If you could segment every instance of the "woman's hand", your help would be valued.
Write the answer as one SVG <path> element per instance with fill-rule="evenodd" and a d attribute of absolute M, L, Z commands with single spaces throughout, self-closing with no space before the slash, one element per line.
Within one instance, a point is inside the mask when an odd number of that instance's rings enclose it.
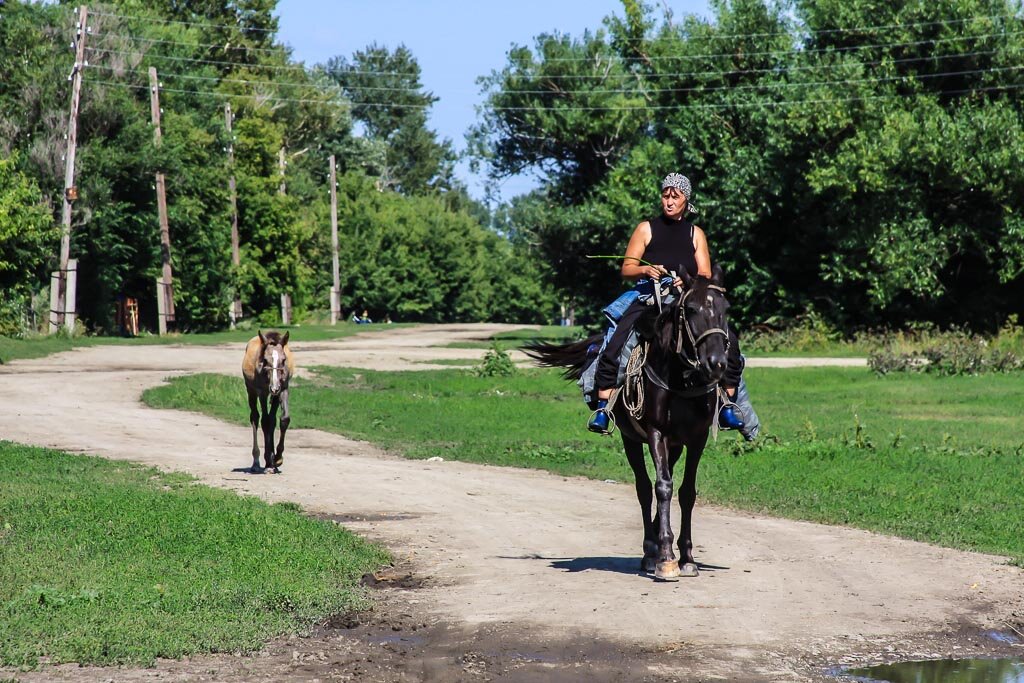
<path fill-rule="evenodd" d="M 667 274 L 667 270 L 661 265 L 649 265 L 641 267 L 643 276 L 653 280 L 657 280 Z"/>

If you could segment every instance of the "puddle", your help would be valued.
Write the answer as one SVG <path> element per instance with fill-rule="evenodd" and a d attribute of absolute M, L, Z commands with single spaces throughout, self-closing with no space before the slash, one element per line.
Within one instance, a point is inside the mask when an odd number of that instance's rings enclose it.
<path fill-rule="evenodd" d="M 368 640 L 382 645 L 386 644 L 418 646 L 426 644 L 426 639 L 418 636 L 398 635 L 385 635 L 381 636 L 369 637 Z"/>
<path fill-rule="evenodd" d="M 843 672 L 854 680 L 866 683 L 1024 683 L 1024 660 L 1016 659 L 962 659 L 960 660 L 939 660 L 906 662 L 854 669 L 849 669 Z"/>

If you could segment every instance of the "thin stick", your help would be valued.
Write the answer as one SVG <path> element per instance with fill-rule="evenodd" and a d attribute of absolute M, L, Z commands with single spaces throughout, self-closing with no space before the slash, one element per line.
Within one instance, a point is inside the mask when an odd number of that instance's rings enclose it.
<path fill-rule="evenodd" d="M 654 264 L 638 257 L 632 257 L 620 255 L 585 255 L 586 258 L 591 259 L 608 259 L 621 260 L 630 259 L 635 260 L 644 265 L 648 265 L 653 266 Z"/>

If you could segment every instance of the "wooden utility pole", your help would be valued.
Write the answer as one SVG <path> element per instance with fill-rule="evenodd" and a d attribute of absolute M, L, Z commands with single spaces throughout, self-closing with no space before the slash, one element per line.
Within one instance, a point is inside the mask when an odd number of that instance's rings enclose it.
<path fill-rule="evenodd" d="M 282 325 L 287 326 L 291 324 L 291 315 L 292 309 L 290 293 L 281 293 L 281 315 Z M 286 161 L 284 145 L 279 150 L 278 162 L 280 179 L 279 192 L 282 196 L 286 194 L 285 171 Z"/>
<path fill-rule="evenodd" d="M 330 179 L 331 217 L 333 264 L 333 286 L 331 292 L 331 324 L 335 325 L 341 316 L 340 295 L 340 274 L 337 208 L 336 164 L 335 155 L 330 155 Z"/>
<path fill-rule="evenodd" d="M 227 134 L 227 150 L 229 166 L 229 180 L 228 184 L 231 210 L 231 244 L 232 262 L 236 275 L 240 266 L 240 253 L 236 180 L 234 172 L 233 133 L 232 125 L 233 119 L 230 103 L 225 103 L 225 123 Z M 230 317 L 232 329 L 237 321 L 242 317 L 242 307 L 239 294 L 236 289 L 234 296 Z"/>
<path fill-rule="evenodd" d="M 55 333 L 63 323 L 70 333 L 74 328 L 76 306 L 75 297 L 71 295 L 68 279 L 69 270 L 72 203 L 77 197 L 77 189 L 75 185 L 75 164 L 77 141 L 77 123 L 83 70 L 85 65 L 84 57 L 86 40 L 88 29 L 87 25 L 88 11 L 85 5 L 79 7 L 75 42 L 75 61 L 71 75 L 72 87 L 65 159 L 65 172 L 64 193 L 62 205 L 62 231 L 59 267 L 57 277 L 50 287 L 57 286 L 56 296 L 51 296 L 51 309 L 49 319 L 49 333 Z"/>
<path fill-rule="evenodd" d="M 173 296 L 173 277 L 171 263 L 171 254 L 164 173 L 157 171 L 156 176 L 156 187 L 163 267 L 162 278 L 157 281 L 158 295 L 164 297 L 163 315 L 158 317 L 159 334 L 166 334 L 168 323 L 173 323 L 175 319 Z M 151 118 L 154 129 L 154 146 L 159 147 L 162 141 L 160 122 L 159 85 L 157 71 L 153 66 L 148 69 L 150 82 Z"/>
<path fill-rule="evenodd" d="M 286 155 L 285 148 L 282 146 L 279 151 L 279 157 L 278 161 L 280 181 L 279 190 L 279 194 L 283 195 L 286 194 L 286 183 L 285 179 L 286 161 Z"/>

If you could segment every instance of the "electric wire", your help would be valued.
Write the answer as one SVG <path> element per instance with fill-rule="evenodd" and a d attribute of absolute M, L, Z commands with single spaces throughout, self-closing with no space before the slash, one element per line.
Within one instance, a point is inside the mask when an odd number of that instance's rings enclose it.
<path fill-rule="evenodd" d="M 862 26 L 804 30 L 797 26 L 795 30 L 806 35 L 830 35 L 838 33 L 863 33 L 874 31 L 891 29 L 920 28 L 943 25 L 954 25 L 989 19 L 1004 19 L 1019 20 L 1024 19 L 1018 12 L 970 16 L 959 19 L 949 19 Z M 227 29 L 239 29 L 250 32 L 277 33 L 280 29 L 268 29 L 253 27 L 243 27 L 236 24 L 230 24 L 171 20 L 135 15 L 128 15 L 100 10 L 91 10 L 90 15 L 116 18 L 156 24 L 193 26 L 206 28 Z M 771 37 L 780 35 L 780 32 L 752 32 L 750 33 L 726 33 L 707 36 L 701 36 L 701 40 L 709 38 L 727 40 L 740 38 Z"/>
<path fill-rule="evenodd" d="M 771 108 L 792 105 L 820 104 L 825 103 L 832 104 L 887 99 L 906 99 L 907 95 L 893 93 L 852 97 L 725 103 L 687 103 L 668 105 L 598 106 L 495 106 L 490 109 L 497 111 L 541 111 L 558 113 L 572 111 L 617 111 L 743 109 L 762 107 Z M 237 98 L 257 100 L 261 102 L 326 103 L 327 99 L 277 97 L 272 95 L 226 93 L 210 91 L 160 87 L 160 93 L 190 94 L 225 99 Z M 1001 91 L 1014 91 L 1024 88 L 1024 83 L 950 90 L 927 91 L 921 95 L 960 95 Z M 149 91 L 150 86 L 116 81 L 102 81 L 92 80 L 91 84 Z M 422 108 L 424 105 L 413 105 L 382 103 L 366 103 L 359 106 L 402 108 Z"/>
<path fill-rule="evenodd" d="M 1009 37 L 1024 34 L 1024 30 L 1014 31 L 1002 31 L 911 41 L 865 44 L 837 47 L 831 46 L 819 48 L 802 49 L 795 45 L 785 50 L 759 51 L 742 53 L 743 58 L 756 57 L 781 57 L 796 54 L 841 54 L 863 50 L 906 48 L 996 37 Z M 154 44 L 162 44 L 193 48 L 232 49 L 286 54 L 286 48 L 251 48 L 243 46 L 229 47 L 225 44 L 196 43 L 148 38 L 132 35 L 96 33 L 95 37 L 116 39 Z M 720 52 L 661 56 L 660 60 L 686 60 L 697 61 L 736 57 L 736 52 Z M 576 62 L 583 63 L 594 62 L 596 57 L 544 57 L 541 62 L 548 63 Z M 610 61 L 626 61 L 619 55 L 610 53 L 605 55 L 599 55 L 596 59 L 606 58 Z M 419 75 L 407 72 L 389 72 L 395 75 Z"/>
<path fill-rule="evenodd" d="M 927 73 L 834 80 L 710 86 L 698 86 L 648 89 L 640 88 L 593 89 L 582 92 L 542 90 L 527 90 L 505 91 L 501 94 L 569 95 L 583 97 L 601 94 L 634 94 L 639 96 L 652 97 L 664 94 L 713 92 L 723 90 L 774 90 L 780 88 L 818 87 L 917 80 L 1004 72 L 1024 69 L 1024 64 L 1012 66 Z M 160 79 L 231 83 L 256 86 L 309 88 L 318 86 L 312 83 L 223 78 L 166 72 L 159 72 Z M 365 87 L 357 90 L 402 92 L 411 95 L 423 95 L 420 91 L 411 89 Z M 94 64 L 87 68 L 109 71 L 142 74 L 136 69 L 122 69 L 112 66 Z"/>
<path fill-rule="evenodd" d="M 883 59 L 816 64 L 729 70 L 722 71 L 657 73 L 646 76 L 652 79 L 677 78 L 692 78 L 696 76 L 704 76 L 716 78 L 756 74 L 798 72 L 857 67 L 872 67 L 891 64 L 900 65 L 993 55 L 999 54 L 1000 50 L 982 50 L 903 58 L 887 60 Z M 116 55 L 127 57 L 148 57 L 180 62 L 196 63 L 210 66 L 229 65 L 253 70 L 266 67 L 276 71 L 281 70 L 289 71 L 302 70 L 306 75 L 317 76 L 325 73 L 316 69 L 308 70 L 301 67 L 280 67 L 276 65 L 249 65 L 227 62 L 142 53 L 91 47 L 87 46 L 85 50 L 99 54 Z M 538 74 L 533 77 L 540 81 L 553 82 L 562 80 L 603 79 L 608 77 L 596 74 L 560 74 L 544 75 Z M 410 89 L 406 87 L 394 87 L 350 85 L 340 84 L 345 89 L 354 91 L 375 89 L 383 91 L 402 92 Z M 506 94 L 535 94 L 550 93 L 550 89 L 540 90 L 518 89 L 503 89 Z M 395 72 L 360 72 L 364 75 L 392 76 Z M 620 74 L 624 77 L 632 77 L 632 74 Z"/>

